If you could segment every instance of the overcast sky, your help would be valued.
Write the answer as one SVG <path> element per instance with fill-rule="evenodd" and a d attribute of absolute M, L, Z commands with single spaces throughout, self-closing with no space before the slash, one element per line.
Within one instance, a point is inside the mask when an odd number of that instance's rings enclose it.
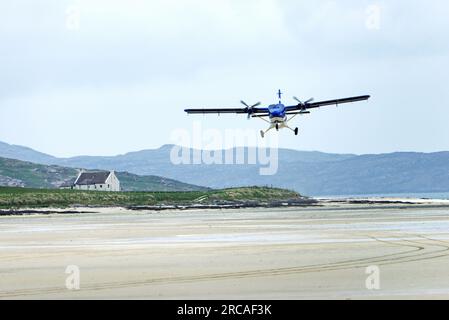
<path fill-rule="evenodd" d="M 248 122 L 244 116 L 188 116 L 182 111 L 187 107 L 239 107 L 239 101 L 275 103 L 278 88 L 284 90 L 284 104 L 293 104 L 292 96 L 319 100 L 366 94 L 372 95 L 371 101 L 317 110 L 310 115 L 293 120 L 300 129 L 300 136 L 296 137 L 289 131 L 280 131 L 280 146 L 294 149 L 346 153 L 376 153 L 398 151 L 432 151 L 449 150 L 449 4 L 447 0 L 346 1 L 220 0 L 167 1 L 143 0 L 16 0 L 0 2 L 0 141 L 28 146 L 57 156 L 90 155 L 112 155 L 169 144 L 172 131 L 181 127 L 191 131 L 194 120 L 200 120 L 204 128 L 251 128 L 258 131 L 267 125 L 256 118 Z"/>

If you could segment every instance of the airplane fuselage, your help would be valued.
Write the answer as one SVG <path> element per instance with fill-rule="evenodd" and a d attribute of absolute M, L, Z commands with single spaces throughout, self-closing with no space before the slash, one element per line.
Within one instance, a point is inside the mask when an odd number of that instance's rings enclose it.
<path fill-rule="evenodd" d="M 282 124 L 286 122 L 287 121 L 286 110 L 285 106 L 281 103 L 277 104 L 273 104 L 268 107 L 269 118 L 271 123 L 275 125 L 276 124 Z"/>

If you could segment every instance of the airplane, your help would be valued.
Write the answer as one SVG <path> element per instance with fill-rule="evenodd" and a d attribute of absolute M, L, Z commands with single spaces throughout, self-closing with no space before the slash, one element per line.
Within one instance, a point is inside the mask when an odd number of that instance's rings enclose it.
<path fill-rule="evenodd" d="M 267 132 L 273 129 L 279 130 L 283 128 L 287 128 L 294 132 L 295 135 L 298 135 L 299 130 L 297 127 L 293 129 L 287 124 L 298 115 L 310 114 L 310 109 L 333 105 L 337 106 L 341 104 L 368 100 L 371 96 L 367 95 L 338 99 L 316 102 L 315 103 L 313 98 L 303 102 L 294 96 L 293 98 L 298 104 L 291 106 L 285 106 L 281 101 L 282 93 L 280 89 L 277 94 L 279 98 L 279 103 L 270 105 L 266 108 L 257 108 L 263 103 L 259 102 L 251 106 L 242 100 L 241 102 L 246 108 L 226 108 L 204 109 L 186 109 L 185 112 L 189 114 L 247 114 L 247 118 L 259 118 L 269 123 L 270 125 L 268 129 L 259 131 L 263 139 Z M 268 120 L 264 118 L 270 118 Z"/>

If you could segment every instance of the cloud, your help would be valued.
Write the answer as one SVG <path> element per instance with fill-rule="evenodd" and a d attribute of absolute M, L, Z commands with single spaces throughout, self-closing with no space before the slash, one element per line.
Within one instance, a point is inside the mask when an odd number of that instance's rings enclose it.
<path fill-rule="evenodd" d="M 449 114 L 442 106 L 449 98 L 444 85 L 449 80 L 447 75 L 449 50 L 446 35 L 449 28 L 449 4 L 445 1 L 359 1 L 227 0 L 207 1 L 79 0 L 43 1 L 20 0 L 0 3 L 0 39 L 2 43 L 0 65 L 0 140 L 31 145 L 48 152 L 63 154 L 90 153 L 116 153 L 167 143 L 170 129 L 191 125 L 182 111 L 187 106 L 235 106 L 240 99 L 271 103 L 279 86 L 286 92 L 286 102 L 294 95 L 319 99 L 367 93 L 374 95 L 369 108 L 359 110 L 355 105 L 337 110 L 319 111 L 299 124 L 304 127 L 300 140 L 286 135 L 281 141 L 285 147 L 351 152 L 394 151 L 408 148 L 419 150 L 449 149 L 449 132 L 440 119 L 448 118 Z M 65 130 L 67 121 L 78 123 L 84 119 L 91 128 L 97 119 L 106 119 L 113 126 L 121 129 L 109 135 L 95 135 L 89 140 L 90 133 Z M 258 130 L 264 123 L 210 118 L 206 124 L 223 129 L 233 124 Z M 380 7 L 380 24 L 378 29 L 367 29 L 368 9 L 372 5 Z M 423 108 L 432 112 L 423 124 Z M 14 132 L 17 119 L 21 119 L 20 132 Z M 141 137 L 136 127 L 145 128 L 146 137 Z M 358 139 L 347 139 L 355 131 L 360 132 Z M 430 129 L 438 130 L 439 137 L 432 136 Z"/>

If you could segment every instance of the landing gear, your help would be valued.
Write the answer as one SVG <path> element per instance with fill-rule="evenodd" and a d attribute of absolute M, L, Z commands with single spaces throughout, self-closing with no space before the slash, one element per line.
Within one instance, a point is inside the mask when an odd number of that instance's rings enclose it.
<path fill-rule="evenodd" d="M 275 127 L 278 132 L 279 130 L 279 122 L 278 124 L 277 122 Z"/>
<path fill-rule="evenodd" d="M 295 136 L 297 136 L 299 131 L 300 130 L 296 127 L 294 130 Z"/>
<path fill-rule="evenodd" d="M 262 138 L 264 138 L 265 134 L 265 133 L 262 129 L 260 132 Z"/>

